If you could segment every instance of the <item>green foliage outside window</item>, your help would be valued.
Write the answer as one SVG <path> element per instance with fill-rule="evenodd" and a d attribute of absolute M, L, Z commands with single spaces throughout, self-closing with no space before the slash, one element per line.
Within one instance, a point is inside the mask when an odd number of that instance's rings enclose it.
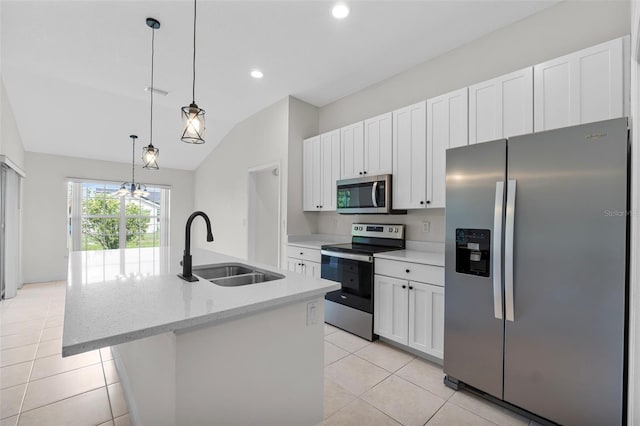
<path fill-rule="evenodd" d="M 99 244 L 104 249 L 119 249 L 120 203 L 120 199 L 110 198 L 90 198 L 82 200 L 82 208 L 84 215 L 93 216 L 116 216 L 114 217 L 83 217 L 82 222 L 82 231 L 89 241 Z M 126 217 L 126 236 L 127 246 L 131 243 L 138 243 L 146 231 L 151 219 L 148 215 L 149 213 L 142 209 L 139 205 L 132 202 L 127 202 L 125 206 Z M 130 217 L 132 216 L 143 216 L 141 217 Z"/>

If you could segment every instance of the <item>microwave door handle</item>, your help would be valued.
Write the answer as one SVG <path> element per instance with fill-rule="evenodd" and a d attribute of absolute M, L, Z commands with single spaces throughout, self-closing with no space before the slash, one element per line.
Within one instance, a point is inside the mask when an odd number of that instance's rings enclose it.
<path fill-rule="evenodd" d="M 378 207 L 377 197 L 377 193 L 378 181 L 375 181 L 372 186 L 371 198 L 372 198 L 373 207 Z"/>

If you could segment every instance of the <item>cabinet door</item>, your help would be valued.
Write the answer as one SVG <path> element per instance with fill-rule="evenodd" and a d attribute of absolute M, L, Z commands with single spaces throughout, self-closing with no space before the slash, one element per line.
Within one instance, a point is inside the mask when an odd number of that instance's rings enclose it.
<path fill-rule="evenodd" d="M 469 144 L 484 142 L 521 134 L 533 132 L 533 68 L 529 67 L 491 80 L 474 85 L 469 87 Z"/>
<path fill-rule="evenodd" d="M 321 278 L 321 264 L 317 262 L 305 261 L 304 264 L 305 272 L 304 270 L 304 275 L 315 278 Z"/>
<path fill-rule="evenodd" d="M 321 144 L 320 135 L 303 141 L 303 209 L 306 211 L 316 211 L 320 209 L 321 201 L 321 171 L 322 167 L 321 160 Z"/>
<path fill-rule="evenodd" d="M 300 260 L 293 258 L 287 258 L 287 270 L 291 272 L 296 272 L 296 265 L 301 262 L 300 261 Z"/>
<path fill-rule="evenodd" d="M 364 121 L 364 174 L 369 175 L 387 174 L 392 173 L 392 113 L 390 112 Z"/>
<path fill-rule="evenodd" d="M 364 129 L 363 122 L 359 122 L 340 129 L 341 151 L 341 179 L 347 179 L 362 176 L 364 169 Z"/>
<path fill-rule="evenodd" d="M 393 209 L 413 209 L 426 207 L 427 185 L 427 154 L 426 131 L 426 101 L 393 111 Z"/>
<path fill-rule="evenodd" d="M 629 36 L 621 38 L 597 45 L 535 66 L 534 71 L 534 124 L 535 131 L 540 131 L 620 117 L 626 113 L 625 72 L 629 46 Z"/>
<path fill-rule="evenodd" d="M 446 149 L 467 145 L 468 139 L 467 125 L 468 121 L 468 98 L 467 87 L 432 99 L 427 100 L 427 146 L 428 150 L 427 191 L 428 208 L 445 208 Z"/>
<path fill-rule="evenodd" d="M 407 345 L 408 341 L 408 281 L 388 277 L 380 275 L 375 275 L 374 282 L 374 333 L 400 343 Z"/>
<path fill-rule="evenodd" d="M 408 346 L 414 348 L 439 358 L 443 359 L 444 323 L 444 288 L 442 287 L 409 281 L 409 325 Z"/>
<path fill-rule="evenodd" d="M 337 198 L 336 181 L 340 179 L 340 152 L 341 148 L 340 141 L 340 130 L 335 130 L 321 135 L 322 165 L 322 179 L 321 188 L 322 196 L 319 204 L 321 210 L 336 210 L 336 202 Z"/>

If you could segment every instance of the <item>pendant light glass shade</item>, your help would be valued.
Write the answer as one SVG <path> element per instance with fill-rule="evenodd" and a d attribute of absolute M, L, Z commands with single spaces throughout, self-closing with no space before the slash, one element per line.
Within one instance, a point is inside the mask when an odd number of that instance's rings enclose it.
<path fill-rule="evenodd" d="M 129 196 L 137 198 L 141 197 L 145 197 L 149 196 L 149 192 L 147 190 L 145 184 L 135 183 L 135 145 L 137 137 L 136 135 L 129 135 L 132 140 L 132 178 L 131 182 L 123 182 L 118 190 L 114 193 L 112 195 L 119 197 L 124 197 Z M 145 151 L 148 147 L 144 148 Z M 156 152 L 158 150 L 154 148 Z M 157 169 L 157 162 L 156 167 Z"/>
<path fill-rule="evenodd" d="M 195 102 L 195 89 L 196 73 L 195 69 L 196 59 L 196 28 L 197 6 L 197 0 L 194 0 L 193 40 L 193 57 L 192 68 L 193 72 L 192 89 L 192 102 L 187 106 L 181 108 L 182 122 L 182 131 L 181 140 L 186 143 L 197 144 L 201 144 L 205 143 L 205 111 L 199 107 Z"/>
<path fill-rule="evenodd" d="M 197 105 L 193 103 L 186 107 L 181 107 L 182 115 L 182 119 L 183 127 L 181 139 L 183 142 L 195 144 L 201 144 L 205 142 L 204 138 L 205 130 L 205 111 L 197 106 Z"/>
<path fill-rule="evenodd" d="M 149 146 L 143 148 L 143 152 L 142 159 L 144 164 L 143 167 L 144 169 L 153 170 L 158 170 L 159 168 L 157 161 L 159 156 L 159 149 L 150 144 Z"/>

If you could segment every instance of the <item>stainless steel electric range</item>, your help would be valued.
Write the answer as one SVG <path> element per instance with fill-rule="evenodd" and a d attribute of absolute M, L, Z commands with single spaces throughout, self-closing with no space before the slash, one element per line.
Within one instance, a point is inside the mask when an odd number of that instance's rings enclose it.
<path fill-rule="evenodd" d="M 352 228 L 352 242 L 346 244 L 326 245 L 321 247 L 321 277 L 342 283 L 341 289 L 325 294 L 325 322 L 357 335 L 370 341 L 377 337 L 373 333 L 374 279 L 374 253 L 405 249 L 405 230 L 404 225 L 392 224 L 375 224 L 353 223 Z"/>

